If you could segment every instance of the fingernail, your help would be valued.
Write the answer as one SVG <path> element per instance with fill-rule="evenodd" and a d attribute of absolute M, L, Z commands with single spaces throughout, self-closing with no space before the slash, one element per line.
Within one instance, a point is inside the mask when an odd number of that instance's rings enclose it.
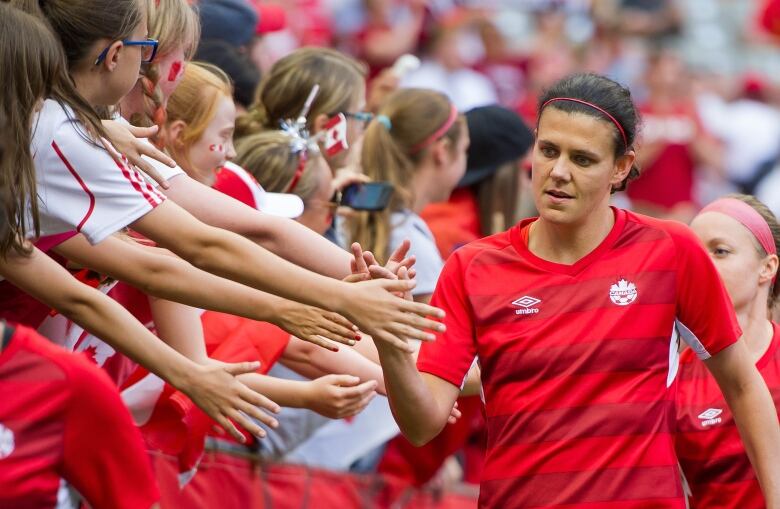
<path fill-rule="evenodd" d="M 356 340 L 349 340 L 348 344 L 350 345 L 348 346 L 354 346 L 356 342 Z"/>
<path fill-rule="evenodd" d="M 356 342 L 357 341 L 360 341 L 362 337 L 361 335 L 357 334 L 356 334 L 354 338 Z"/>
<path fill-rule="evenodd" d="M 239 439 L 240 442 L 242 443 L 246 443 L 247 440 L 245 436 L 241 435 Z"/>
<path fill-rule="evenodd" d="M 437 337 L 433 334 L 430 333 L 426 334 L 426 339 L 430 341 L 434 341 L 436 338 Z"/>

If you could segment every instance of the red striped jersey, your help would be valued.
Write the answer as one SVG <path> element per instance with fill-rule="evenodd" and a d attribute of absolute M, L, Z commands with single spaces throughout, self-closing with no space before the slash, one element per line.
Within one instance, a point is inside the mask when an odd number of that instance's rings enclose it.
<path fill-rule="evenodd" d="M 165 200 L 140 172 L 127 164 L 116 162 L 107 151 L 90 137 L 71 109 L 48 98 L 37 116 L 33 127 L 31 148 L 35 165 L 41 229 L 41 235 L 46 236 L 75 230 L 83 234 L 93 244 L 97 243 L 143 216 Z"/>
<path fill-rule="evenodd" d="M 761 490 L 730 411 L 715 379 L 693 353 L 686 350 L 681 357 L 677 403 L 677 432 L 675 446 L 683 472 L 691 491 L 690 507 L 694 509 L 763 509 L 766 505 Z M 773 324 L 773 337 L 770 346 L 756 364 L 758 369 L 768 386 L 776 407 L 780 408 L 780 330 L 777 324 Z"/>
<path fill-rule="evenodd" d="M 141 438 L 115 388 L 103 372 L 80 356 L 69 353 L 51 344 L 32 330 L 18 325 L 6 348 L 0 352 L 0 483 L 0 506 L 21 509 L 55 508 L 61 478 L 67 479 L 95 509 L 147 509 L 159 499 L 159 494 Z"/>
<path fill-rule="evenodd" d="M 475 356 L 480 362 L 487 420 L 488 443 L 481 484 L 480 507 L 508 509 L 565 507 L 569 509 L 619 508 L 624 509 L 685 508 L 683 493 L 673 446 L 674 418 L 674 395 L 678 345 L 681 336 L 705 359 L 735 342 L 741 333 L 727 294 L 711 260 L 692 232 L 680 223 L 661 221 L 615 209 L 615 226 L 598 247 L 571 266 L 537 258 L 527 247 L 527 233 L 534 218 L 525 220 L 508 231 L 468 244 L 449 257 L 431 302 L 445 311 L 447 332 L 422 346 L 417 368 L 460 386 Z"/>

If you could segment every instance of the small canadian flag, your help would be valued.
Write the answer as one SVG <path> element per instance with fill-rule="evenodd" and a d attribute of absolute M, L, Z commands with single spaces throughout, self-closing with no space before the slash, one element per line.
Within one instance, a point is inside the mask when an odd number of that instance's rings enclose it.
<path fill-rule="evenodd" d="M 328 120 L 327 124 L 325 125 L 326 133 L 324 145 L 327 156 L 333 156 L 345 150 L 349 147 L 347 140 L 347 121 L 344 113 L 339 113 Z"/>

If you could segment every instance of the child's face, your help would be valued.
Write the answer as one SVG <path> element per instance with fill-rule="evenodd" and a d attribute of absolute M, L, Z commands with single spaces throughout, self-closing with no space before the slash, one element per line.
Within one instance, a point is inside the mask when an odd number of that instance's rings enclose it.
<path fill-rule="evenodd" d="M 190 168 L 185 168 L 191 177 L 206 185 L 211 186 L 215 177 L 215 171 L 236 155 L 233 144 L 233 133 L 235 124 L 236 110 L 232 98 L 220 96 L 214 117 L 199 139 L 191 146 L 188 155 Z"/>
<path fill-rule="evenodd" d="M 118 52 L 115 71 L 108 76 L 105 83 L 105 88 L 106 94 L 102 105 L 112 105 L 117 103 L 132 90 L 136 83 L 139 76 L 143 50 L 141 46 L 125 46 Z M 137 41 L 146 39 L 147 35 L 147 29 L 146 16 L 143 16 L 142 20 L 135 29 L 128 39 Z"/>
<path fill-rule="evenodd" d="M 333 177 L 330 169 L 323 157 L 317 157 L 316 168 L 314 169 L 317 173 L 317 186 L 311 196 L 306 199 L 304 203 L 305 207 L 302 215 L 297 220 L 302 224 L 314 231 L 320 234 L 324 234 L 330 227 L 333 222 L 334 214 L 336 210 L 336 206 L 331 201 L 333 194 Z"/>

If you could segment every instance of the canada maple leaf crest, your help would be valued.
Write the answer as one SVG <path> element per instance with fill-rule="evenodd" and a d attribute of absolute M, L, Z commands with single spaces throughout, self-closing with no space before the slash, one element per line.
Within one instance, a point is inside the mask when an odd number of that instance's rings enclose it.
<path fill-rule="evenodd" d="M 611 286 L 609 293 L 610 298 L 613 303 L 617 305 L 624 306 L 631 304 L 637 298 L 638 292 L 634 283 L 630 282 L 622 278 L 619 281 Z"/>

